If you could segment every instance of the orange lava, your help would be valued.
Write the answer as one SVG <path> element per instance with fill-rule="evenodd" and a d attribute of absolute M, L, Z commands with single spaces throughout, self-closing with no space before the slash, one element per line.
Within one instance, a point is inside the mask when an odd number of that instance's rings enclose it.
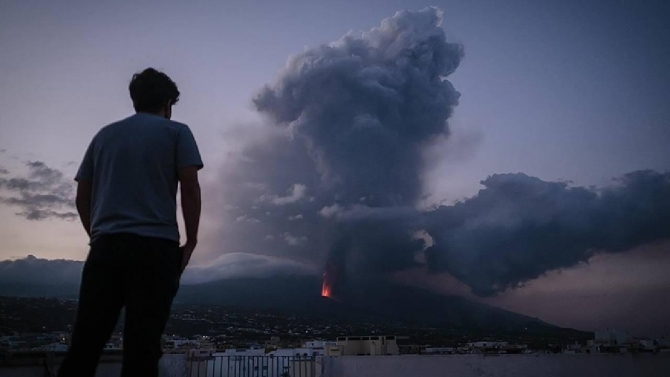
<path fill-rule="evenodd" d="M 322 290 L 321 295 L 324 297 L 330 298 L 331 296 L 331 288 L 328 282 L 326 272 L 324 272 L 323 277 Z"/>

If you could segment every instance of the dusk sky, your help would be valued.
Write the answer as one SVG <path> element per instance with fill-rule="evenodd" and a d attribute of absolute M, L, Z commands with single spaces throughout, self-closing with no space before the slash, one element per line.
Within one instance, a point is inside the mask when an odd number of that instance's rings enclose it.
<path fill-rule="evenodd" d="M 133 113 L 127 87 L 132 74 L 150 66 L 170 74 L 182 93 L 172 117 L 190 126 L 199 144 L 205 167 L 201 174 L 204 209 L 200 240 L 187 281 L 273 273 L 319 273 L 333 251 L 327 224 L 358 218 L 383 218 L 384 224 L 369 229 L 409 229 L 426 244 L 414 261 L 363 251 L 353 268 L 368 273 L 381 273 L 408 284 L 456 294 L 558 324 L 591 331 L 615 326 L 634 333 L 657 334 L 670 331 L 670 226 L 670 175 L 670 7 L 663 1 L 472 1 L 373 1 L 243 1 L 107 3 L 93 2 L 2 1 L 0 13 L 0 260 L 18 260 L 34 254 L 37 258 L 83 260 L 88 250 L 86 234 L 70 213 L 74 173 L 92 136 L 103 126 Z M 432 83 L 412 98 L 440 114 L 453 106 L 447 129 L 406 132 L 417 144 L 393 144 L 403 168 L 416 174 L 416 181 L 386 177 L 376 183 L 346 182 L 363 174 L 351 161 L 397 170 L 395 165 L 361 162 L 356 149 L 348 156 L 319 132 L 340 124 L 320 114 L 351 111 L 356 122 L 369 115 L 364 105 L 336 108 L 322 103 L 330 98 L 328 86 L 315 96 L 296 61 L 317 67 L 309 79 L 318 80 L 342 69 L 319 66 L 327 57 L 358 49 L 358 41 L 370 42 L 370 57 L 382 50 L 380 45 L 408 22 L 412 27 L 411 39 L 425 42 L 452 86 Z M 482 233 L 481 224 L 491 220 L 501 228 L 527 232 L 508 217 L 499 221 L 494 215 L 511 213 L 523 220 L 551 218 L 561 224 L 591 217 L 586 207 L 613 221 L 606 226 L 571 227 L 559 241 L 526 242 L 488 257 L 488 244 L 474 242 Z M 377 74 L 393 81 L 405 71 L 372 72 L 379 60 L 392 59 L 388 48 L 383 58 L 365 57 L 354 77 Z M 624 201 L 622 208 L 644 208 L 642 220 L 607 212 Z M 400 10 L 420 11 L 432 5 L 439 10 L 397 15 L 385 28 L 369 32 Z M 358 245 L 386 246 L 373 239 L 346 234 Z M 537 201 L 506 196 L 511 185 Z M 509 199 L 503 209 L 481 209 L 499 198 Z M 293 138 L 313 144 L 312 150 L 293 149 Z M 529 256 L 523 263 L 501 266 L 496 262 Z M 330 180 L 338 172 L 336 189 L 315 187 Z M 452 102 L 431 104 L 434 92 Z M 446 229 L 456 218 L 471 226 Z M 332 95 L 356 93 L 347 87 Z M 398 119 L 418 119 L 416 115 L 400 114 Z M 547 247 L 558 261 L 548 263 Z M 654 172 L 625 176 L 640 169 Z M 354 42 L 339 39 L 350 32 Z M 471 255 L 480 251 L 485 264 Z"/>

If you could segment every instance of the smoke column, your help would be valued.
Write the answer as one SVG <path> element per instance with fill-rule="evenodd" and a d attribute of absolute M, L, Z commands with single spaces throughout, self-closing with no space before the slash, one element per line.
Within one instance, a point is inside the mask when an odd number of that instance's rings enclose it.
<path fill-rule="evenodd" d="M 670 237 L 670 174 L 642 170 L 625 175 L 608 187 L 597 189 L 571 186 L 561 182 L 548 182 L 522 174 L 497 174 L 484 179 L 479 194 L 456 204 L 420 211 L 416 205 L 424 191 L 420 178 L 426 167 L 423 157 L 426 146 L 449 135 L 448 120 L 460 96 L 446 78 L 457 69 L 464 54 L 461 45 L 448 42 L 441 26 L 442 12 L 434 7 L 415 12 L 404 11 L 382 21 L 380 26 L 360 34 L 350 33 L 332 43 L 312 48 L 290 58 L 274 83 L 264 87 L 254 99 L 255 106 L 271 123 L 262 138 L 246 147 L 238 160 L 232 160 L 223 172 L 227 222 L 222 237 L 226 249 L 241 255 L 258 254 L 287 259 L 324 269 L 329 294 L 338 297 L 348 289 L 365 289 L 360 280 L 367 277 L 384 278 L 393 272 L 420 267 L 433 274 L 449 273 L 470 287 L 476 295 L 487 296 L 518 286 L 551 270 L 570 267 L 600 252 L 622 252 L 643 244 Z"/>
<path fill-rule="evenodd" d="M 276 124 L 289 130 L 292 136 L 304 141 L 322 179 L 322 189 L 333 199 L 320 210 L 322 217 L 331 219 L 331 226 L 337 227 L 337 239 L 330 248 L 330 262 L 344 260 L 343 255 L 357 252 L 357 266 L 366 270 L 370 264 L 390 270 L 404 268 L 414 252 L 423 245 L 412 237 L 412 231 L 399 224 L 394 213 L 400 209 L 404 214 L 415 205 L 422 189 L 419 175 L 423 171 L 422 148 L 434 138 L 448 133 L 447 120 L 460 95 L 445 78 L 458 67 L 463 53 L 460 45 L 447 42 L 441 25 L 443 13 L 434 7 L 417 12 L 404 11 L 384 20 L 380 26 L 358 36 L 350 34 L 333 43 L 308 50 L 291 58 L 275 84 L 265 87 L 254 101 L 259 111 L 269 115 Z M 376 255 L 372 249 L 382 249 L 385 255 Z"/>
<path fill-rule="evenodd" d="M 469 286 L 476 295 L 490 296 L 538 277 L 547 271 L 572 266 L 587 260 L 597 252 L 622 252 L 644 244 L 670 237 L 670 174 L 651 171 L 636 171 L 618 179 L 615 185 L 597 191 L 581 187 L 571 187 L 562 182 L 547 182 L 522 174 L 493 175 L 481 183 L 486 187 L 474 197 L 452 206 L 443 206 L 425 214 L 427 231 L 434 238 L 434 244 L 426 250 L 428 266 L 433 272 L 449 272 Z"/>

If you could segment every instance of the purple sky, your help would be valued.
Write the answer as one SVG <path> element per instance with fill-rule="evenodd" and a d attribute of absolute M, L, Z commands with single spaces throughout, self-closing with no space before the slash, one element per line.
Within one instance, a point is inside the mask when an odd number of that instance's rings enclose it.
<path fill-rule="evenodd" d="M 290 55 L 338 39 L 347 32 L 368 30 L 399 10 L 437 6 L 444 10 L 443 26 L 449 39 L 464 45 L 465 57 L 450 80 L 462 96 L 450 122 L 453 132 L 446 149 L 430 151 L 429 169 L 424 176 L 427 196 L 422 204 L 449 203 L 475 195 L 481 187 L 479 182 L 491 174 L 520 172 L 549 181 L 568 180 L 579 186 L 607 186 L 613 178 L 638 169 L 670 170 L 670 70 L 670 9 L 661 1 L 545 1 L 460 1 L 456 2 L 434 1 L 246 1 L 111 3 L 72 1 L 66 3 L 2 1 L 0 15 L 0 173 L 27 174 L 25 161 L 41 161 L 71 177 L 90 139 L 101 126 L 128 115 L 132 109 L 126 86 L 132 74 L 150 65 L 165 71 L 178 83 L 182 96 L 173 117 L 192 126 L 207 167 L 203 172 L 206 204 L 201 245 L 194 262 L 204 266 L 235 250 L 220 250 L 221 209 L 227 205 L 219 194 L 222 169 L 243 146 L 263 133 L 262 119 L 250 102 L 265 84 L 272 83 Z M 660 314 L 670 316 L 670 309 L 654 300 L 670 294 L 670 279 L 662 272 L 670 269 L 670 243 L 660 242 L 623 253 L 595 256 L 587 263 L 560 272 L 552 271 L 520 288 L 481 301 L 541 318 L 562 325 L 586 329 L 620 326 L 636 332 L 659 332 L 670 325 Z M 15 215 L 17 207 L 0 205 L 0 260 L 34 255 L 45 258 L 84 259 L 87 249 L 85 236 L 78 223 L 56 219 L 30 221 Z M 427 276 L 420 271 L 408 271 L 402 276 L 409 281 L 443 291 L 469 293 L 448 277 Z"/>

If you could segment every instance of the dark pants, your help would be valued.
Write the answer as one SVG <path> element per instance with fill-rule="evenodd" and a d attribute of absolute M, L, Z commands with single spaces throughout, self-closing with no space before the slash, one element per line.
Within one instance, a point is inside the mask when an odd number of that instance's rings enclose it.
<path fill-rule="evenodd" d="M 181 254 L 178 242 L 165 239 L 145 237 L 129 234 L 99 236 L 93 243 L 83 269 L 77 317 L 72 336 L 70 348 L 59 370 L 58 377 L 83 376 L 94 376 L 100 356 L 116 325 L 121 309 L 125 306 L 126 313 L 123 340 L 123 357 L 122 376 L 158 376 L 158 362 L 162 354 L 161 340 L 170 312 L 172 301 L 178 289 L 180 276 Z"/>

